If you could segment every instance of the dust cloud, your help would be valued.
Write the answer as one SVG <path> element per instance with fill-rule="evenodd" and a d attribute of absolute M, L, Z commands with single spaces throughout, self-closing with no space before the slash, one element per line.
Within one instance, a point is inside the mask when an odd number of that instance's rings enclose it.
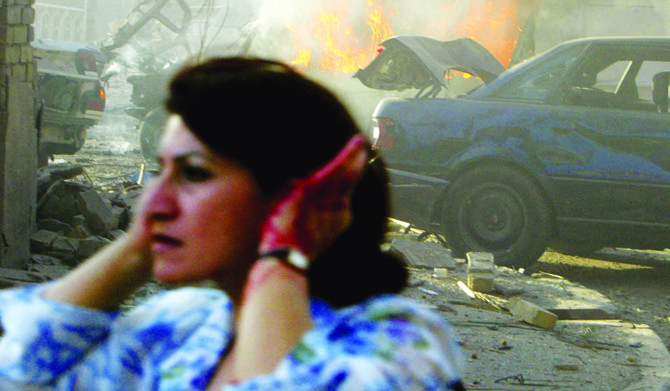
<path fill-rule="evenodd" d="M 624 35 L 668 35 L 670 27 L 670 4 L 665 0 L 460 0 L 356 0 L 331 1 L 324 0 L 169 0 L 161 13 L 178 24 L 183 18 L 183 4 L 187 4 L 190 11 L 189 25 L 184 34 L 176 34 L 154 19 L 116 50 L 117 62 L 136 69 L 147 66 L 147 58 L 155 57 L 150 67 L 154 69 L 168 62 L 177 62 L 189 57 L 220 55 L 249 55 L 272 58 L 290 63 L 328 85 L 338 93 L 352 109 L 360 124 L 365 127 L 375 104 L 389 93 L 367 89 L 351 75 L 373 59 L 383 40 L 395 35 L 422 35 L 441 40 L 470 37 L 483 44 L 506 66 L 543 51 L 565 40 L 589 36 Z M 98 32 L 90 42 L 98 47 L 111 39 L 134 7 L 145 4 L 145 9 L 157 2 L 149 0 L 117 0 L 112 7 L 106 1 L 88 1 L 97 5 L 94 30 Z"/>

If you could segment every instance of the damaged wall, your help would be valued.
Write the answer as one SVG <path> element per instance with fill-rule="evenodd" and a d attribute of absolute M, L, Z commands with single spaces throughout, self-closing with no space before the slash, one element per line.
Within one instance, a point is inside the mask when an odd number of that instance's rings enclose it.
<path fill-rule="evenodd" d="M 30 43 L 33 38 L 34 0 L 0 0 L 0 267 L 22 268 L 30 257 L 30 237 L 34 224 L 34 208 L 36 188 L 36 165 L 37 131 L 35 125 L 35 92 L 36 71 Z"/>

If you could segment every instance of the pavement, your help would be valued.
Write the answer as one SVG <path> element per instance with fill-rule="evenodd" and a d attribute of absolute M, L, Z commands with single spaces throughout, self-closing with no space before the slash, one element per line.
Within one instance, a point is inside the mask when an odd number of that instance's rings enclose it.
<path fill-rule="evenodd" d="M 670 354 L 663 342 L 651 328 L 643 324 L 633 324 L 619 320 L 616 307 L 608 298 L 597 292 L 556 275 L 541 273 L 529 276 L 505 267 L 494 267 L 493 285 L 478 285 L 488 292 L 482 292 L 469 288 L 478 284 L 472 278 L 468 281 L 468 260 L 451 258 L 451 253 L 437 241 L 427 240 L 411 232 L 389 234 L 388 250 L 405 257 L 411 272 L 410 284 L 403 294 L 419 301 L 439 312 L 451 323 L 463 352 L 463 375 L 468 390 L 581 390 L 670 391 Z M 527 304 L 535 318 L 510 310 L 517 301 Z"/>

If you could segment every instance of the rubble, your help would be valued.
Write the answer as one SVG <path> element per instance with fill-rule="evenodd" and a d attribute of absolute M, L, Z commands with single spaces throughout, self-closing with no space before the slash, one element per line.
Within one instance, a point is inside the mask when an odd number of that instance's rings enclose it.
<path fill-rule="evenodd" d="M 129 222 L 133 202 L 137 195 L 137 190 L 112 192 L 98 191 L 92 184 L 81 166 L 70 164 L 53 164 L 40 169 L 38 177 L 37 210 L 36 208 L 37 229 L 31 236 L 31 250 L 32 258 L 27 271 L 6 269 L 0 269 L 0 287 L 44 281 L 59 277 L 72 267 L 89 257 L 123 233 Z"/>
<path fill-rule="evenodd" d="M 494 258 L 492 254 L 479 252 L 469 252 L 466 254 L 467 264 L 467 285 L 474 290 L 481 292 L 488 293 L 494 291 L 495 267 Z"/>
<path fill-rule="evenodd" d="M 559 276 L 548 273 L 525 274 L 521 271 L 497 266 L 489 253 L 470 253 L 466 260 L 452 258 L 449 250 L 436 240 L 408 229 L 391 225 L 395 232 L 387 236 L 386 249 L 402 256 L 409 255 L 406 259 L 411 278 L 403 294 L 420 302 L 440 313 L 452 324 L 465 360 L 463 374 L 467 389 L 504 390 L 549 389 L 554 390 L 651 390 L 666 391 L 670 385 L 670 355 L 660 339 L 648 325 L 620 321 L 615 307 L 608 297 Z M 478 284 L 467 284 L 468 276 L 478 275 L 492 277 L 482 293 Z M 453 265 L 446 274 L 437 271 L 447 264 Z"/>
<path fill-rule="evenodd" d="M 558 320 L 557 315 L 535 304 L 517 297 L 514 297 L 509 300 L 509 312 L 517 319 L 532 325 L 546 329 L 554 329 Z"/>

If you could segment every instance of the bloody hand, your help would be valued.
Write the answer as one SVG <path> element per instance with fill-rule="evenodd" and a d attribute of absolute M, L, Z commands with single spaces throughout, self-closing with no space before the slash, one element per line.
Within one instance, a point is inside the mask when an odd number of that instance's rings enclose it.
<path fill-rule="evenodd" d="M 328 247 L 350 224 L 352 217 L 349 205 L 353 188 L 363 174 L 367 160 L 366 141 L 363 135 L 355 135 L 333 160 L 307 177 L 293 182 L 292 187 L 281 195 L 263 225 L 259 250 L 261 254 L 277 249 L 288 248 L 297 250 L 311 260 Z"/>

